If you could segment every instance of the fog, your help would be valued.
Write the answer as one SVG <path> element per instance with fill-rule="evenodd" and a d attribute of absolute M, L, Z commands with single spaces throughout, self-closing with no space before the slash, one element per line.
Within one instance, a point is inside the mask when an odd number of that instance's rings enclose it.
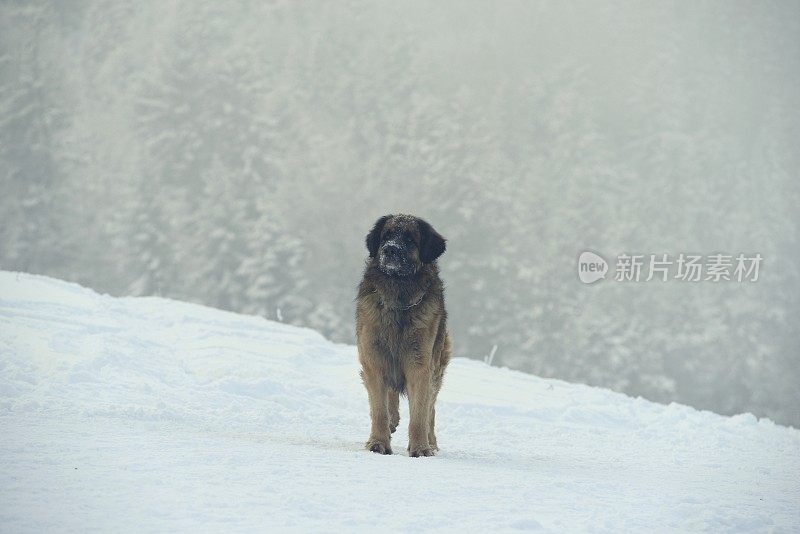
<path fill-rule="evenodd" d="M 62 277 L 114 295 L 154 295 L 191 301 L 314 328 L 335 341 L 354 342 L 354 296 L 366 254 L 363 239 L 373 221 L 385 213 L 414 213 L 431 222 L 448 240 L 448 252 L 440 259 L 456 356 L 482 359 L 494 352 L 491 364 L 608 388 L 660 402 L 680 402 L 726 414 L 746 411 L 800 427 L 800 260 L 798 231 L 800 196 L 800 4 L 793 2 L 250 2 L 117 0 L 106 2 L 3 2 L 0 6 L 0 268 Z M 758 281 L 614 281 L 615 259 L 619 254 L 762 254 Z M 583 250 L 598 251 L 611 265 L 607 278 L 587 286 L 578 279 L 576 259 Z"/>

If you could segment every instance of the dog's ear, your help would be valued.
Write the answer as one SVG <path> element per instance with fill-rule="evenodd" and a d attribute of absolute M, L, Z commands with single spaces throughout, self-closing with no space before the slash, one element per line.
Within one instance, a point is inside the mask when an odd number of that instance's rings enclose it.
<path fill-rule="evenodd" d="M 379 248 L 381 235 L 385 222 L 391 217 L 387 215 L 378 219 L 371 230 L 366 237 L 366 246 L 369 252 L 369 257 L 375 257 Z"/>
<path fill-rule="evenodd" d="M 421 219 L 418 221 L 420 234 L 420 258 L 423 263 L 432 263 L 446 251 L 446 241 L 430 224 Z"/>

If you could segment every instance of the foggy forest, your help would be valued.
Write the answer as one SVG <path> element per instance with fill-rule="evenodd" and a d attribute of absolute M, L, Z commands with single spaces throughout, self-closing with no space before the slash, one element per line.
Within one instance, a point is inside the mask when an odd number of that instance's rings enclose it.
<path fill-rule="evenodd" d="M 800 9 L 795 2 L 446 2 L 70 1 L 0 3 L 0 269 L 42 274 L 74 281 L 112 295 L 156 296 L 189 301 L 316 329 L 334 342 L 354 342 L 354 297 L 367 254 L 363 239 L 375 219 L 387 213 L 412 213 L 427 220 L 448 239 L 448 250 L 440 260 L 455 354 L 543 376 L 600 386 L 663 403 L 677 402 L 726 414 L 745 412 L 800 427 L 800 176 Z M 763 259 L 758 281 L 615 281 L 612 276 L 588 286 L 578 279 L 575 262 L 584 250 L 597 251 L 612 263 L 618 254 L 760 254 Z"/>

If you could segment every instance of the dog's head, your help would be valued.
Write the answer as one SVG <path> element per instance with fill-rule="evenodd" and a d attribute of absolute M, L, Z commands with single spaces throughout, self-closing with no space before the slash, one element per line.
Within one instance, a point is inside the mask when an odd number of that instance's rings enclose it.
<path fill-rule="evenodd" d="M 387 215 L 378 219 L 366 238 L 366 244 L 371 258 L 377 258 L 378 268 L 387 275 L 400 277 L 414 275 L 426 264 L 435 262 L 438 257 L 446 251 L 445 239 L 427 222 L 419 218 L 408 215 Z"/>

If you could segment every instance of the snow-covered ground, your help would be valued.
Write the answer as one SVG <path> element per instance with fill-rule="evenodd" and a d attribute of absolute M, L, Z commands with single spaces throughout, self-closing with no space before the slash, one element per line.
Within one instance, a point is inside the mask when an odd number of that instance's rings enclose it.
<path fill-rule="evenodd" d="M 675 404 L 664 406 L 600 389 L 534 377 L 458 357 L 451 363 L 437 409 L 440 452 L 436 457 L 413 459 L 405 455 L 407 408 L 394 439 L 395 455 L 386 457 L 361 450 L 369 430 L 366 394 L 359 380 L 354 346 L 332 344 L 313 331 L 161 298 L 108 298 L 76 285 L 39 276 L 0 271 L 0 532 L 85 531 L 265 531 L 271 528 L 311 530 L 425 530 L 540 529 L 556 531 L 800 531 L 800 432 L 748 415 L 725 417 Z"/>

